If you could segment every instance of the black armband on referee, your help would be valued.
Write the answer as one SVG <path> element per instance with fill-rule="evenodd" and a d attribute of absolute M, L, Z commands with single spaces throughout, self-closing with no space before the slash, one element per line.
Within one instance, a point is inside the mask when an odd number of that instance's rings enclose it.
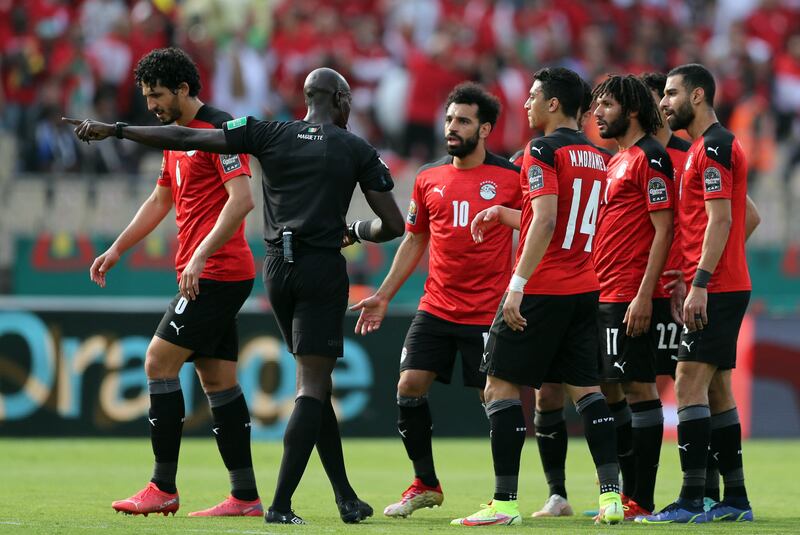
<path fill-rule="evenodd" d="M 363 220 L 355 220 L 348 228 L 352 239 L 353 238 L 359 242 L 362 240 L 372 242 L 377 242 L 379 241 L 372 231 L 372 223 L 374 220 L 361 221 Z"/>
<path fill-rule="evenodd" d="M 360 220 L 356 220 L 347 227 L 347 231 L 350 243 L 360 243 L 361 241 L 358 234 L 356 229 L 357 225 L 362 222 Z"/>
<path fill-rule="evenodd" d="M 692 286 L 702 288 L 706 288 L 710 280 L 712 273 L 704 269 L 698 268 L 692 283 Z"/>

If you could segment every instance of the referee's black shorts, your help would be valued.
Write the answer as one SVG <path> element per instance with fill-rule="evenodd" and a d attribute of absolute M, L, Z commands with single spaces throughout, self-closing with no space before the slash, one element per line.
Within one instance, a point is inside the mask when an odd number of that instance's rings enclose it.
<path fill-rule="evenodd" d="M 219 281 L 202 278 L 199 282 L 199 293 L 193 302 L 177 294 L 170 303 L 156 330 L 156 336 L 174 344 L 195 351 L 187 361 L 191 361 L 198 357 L 207 357 L 233 361 L 238 361 L 238 341 L 237 314 L 251 292 L 253 285 L 253 279 L 238 281 Z"/>
<path fill-rule="evenodd" d="M 599 384 L 598 365 L 598 331 L 597 324 L 599 291 L 572 295 L 523 295 L 519 313 L 528 321 L 524 331 L 513 331 L 503 319 L 502 309 L 507 293 L 503 297 L 492 325 L 481 370 L 490 375 L 518 385 L 526 385 L 539 388 L 543 382 L 554 382 L 554 378 L 560 379 L 563 383 L 575 386 L 595 386 Z"/>
<path fill-rule="evenodd" d="M 739 331 L 749 302 L 750 291 L 709 293 L 707 304 L 707 316 L 708 322 L 702 330 L 689 332 L 684 328 L 681 338 L 678 356 L 679 361 L 689 361 L 702 362 L 716 366 L 720 370 L 726 370 L 735 368 L 736 362 L 736 352 Z"/>
<path fill-rule="evenodd" d="M 339 358 L 343 356 L 343 323 L 348 301 L 349 281 L 346 269 L 346 262 L 339 249 L 310 249 L 295 252 L 293 263 L 286 262 L 282 255 L 269 253 L 269 248 L 263 267 L 264 284 L 278 324 L 289 351 L 295 355 L 313 355 Z"/>

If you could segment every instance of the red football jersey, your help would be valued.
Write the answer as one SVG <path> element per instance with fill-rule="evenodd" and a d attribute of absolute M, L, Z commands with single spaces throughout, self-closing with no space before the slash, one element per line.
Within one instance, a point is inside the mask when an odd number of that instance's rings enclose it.
<path fill-rule="evenodd" d="M 526 148 L 520 179 L 524 196 L 522 206 L 520 242 L 517 253 L 517 264 L 521 255 L 526 237 L 533 218 L 531 201 L 539 196 L 553 194 L 558 196 L 556 226 L 549 246 L 525 287 L 524 294 L 569 295 L 599 290 L 599 284 L 591 258 L 591 254 L 602 186 L 606 178 L 607 156 L 590 142 L 582 133 L 566 128 L 560 128 L 546 136 L 532 140 Z"/>
<path fill-rule="evenodd" d="M 171 188 L 175 208 L 178 231 L 178 249 L 175 262 L 179 277 L 197 247 L 213 228 L 229 196 L 223 183 L 241 175 L 251 176 L 248 155 L 226 154 L 216 154 L 199 151 L 176 151 L 166 150 L 163 156 L 161 173 L 157 185 Z M 255 270 L 253 257 L 244 235 L 244 221 L 233 236 L 208 259 L 201 278 L 223 281 L 237 281 L 255 278 Z M 198 110 L 194 120 L 186 126 L 194 128 L 220 128 L 223 122 L 231 118 L 228 114 L 205 105 Z"/>
<path fill-rule="evenodd" d="M 685 275 L 688 286 L 692 283 L 700 258 L 708 220 L 705 208 L 705 201 L 713 199 L 729 199 L 731 203 L 732 224 L 724 250 L 708 285 L 708 293 L 715 293 L 751 290 L 751 285 L 745 253 L 745 221 L 747 186 L 747 165 L 742 147 L 733 134 L 718 123 L 714 123 L 701 136 L 696 139 L 689 150 L 680 183 L 679 198 L 679 226 L 685 261 Z"/>
<path fill-rule="evenodd" d="M 672 163 L 674 182 L 676 186 L 676 196 L 681 173 L 683 171 L 688 151 L 692 144 L 687 141 L 673 134 L 669 140 L 666 149 L 668 155 Z M 673 204 L 674 211 L 673 226 L 673 240 L 667 260 L 665 264 L 664 271 L 669 270 L 684 269 L 684 260 L 682 248 L 680 244 L 680 237 L 678 215 L 678 208 L 679 204 L 676 200 Z M 671 281 L 671 277 L 661 277 L 657 285 L 653 295 L 654 298 L 667 298 L 671 296 L 668 291 L 664 289 L 664 285 Z"/>
<path fill-rule="evenodd" d="M 660 210 L 672 210 L 674 205 L 674 191 L 673 172 L 670 160 L 665 150 L 653 136 L 644 136 L 635 145 L 614 155 L 609 164 L 596 232 L 593 259 L 601 289 L 600 302 L 630 302 L 636 296 L 647 266 L 648 259 L 655 232 L 648 213 Z"/>
<path fill-rule="evenodd" d="M 406 220 L 407 231 L 416 233 L 429 232 L 429 271 L 419 309 L 451 322 L 475 325 L 487 325 L 491 323 L 511 275 L 513 230 L 500 224 L 486 232 L 482 243 L 477 244 L 473 241 L 470 230 L 471 219 L 480 211 L 497 204 L 516 209 L 520 208 L 521 194 L 518 184 L 520 169 L 504 159 L 487 152 L 483 165 L 467 170 L 458 169 L 452 165 L 453 158 L 449 156 L 421 168 L 417 175 Z"/>

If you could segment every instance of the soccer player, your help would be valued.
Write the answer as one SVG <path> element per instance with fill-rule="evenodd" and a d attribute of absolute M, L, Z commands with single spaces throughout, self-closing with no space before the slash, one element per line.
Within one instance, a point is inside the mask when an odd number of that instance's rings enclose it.
<path fill-rule="evenodd" d="M 495 474 L 495 494 L 488 506 L 469 516 L 453 520 L 451 524 L 464 526 L 513 525 L 521 522 L 517 500 L 519 464 L 526 428 L 519 397 L 521 385 L 539 386 L 553 371 L 559 374 L 584 421 L 586 438 L 596 466 L 601 489 L 599 522 L 618 523 L 624 518 L 620 499 L 613 418 L 598 385 L 597 355 L 598 351 L 597 309 L 599 284 L 591 261 L 592 240 L 601 190 L 606 174 L 605 157 L 577 129 L 576 116 L 582 101 L 582 84 L 578 74 L 563 68 L 545 68 L 535 73 L 526 107 L 531 128 L 541 128 L 545 135 L 529 142 L 520 176 L 527 203 L 523 201 L 520 244 L 513 276 L 493 322 L 482 367 L 487 373 L 485 396 Z"/>
<path fill-rule="evenodd" d="M 435 471 L 432 450 L 432 420 L 427 395 L 433 380 L 450 384 L 457 351 L 461 354 L 464 386 L 478 388 L 482 399 L 485 376 L 479 369 L 490 325 L 511 271 L 513 229 L 509 227 L 494 228 L 487 233 L 487 240 L 477 245 L 472 241 L 469 224 L 473 214 L 497 204 L 515 209 L 520 208 L 519 168 L 486 150 L 485 141 L 490 134 L 500 111 L 499 101 L 477 84 L 465 83 L 456 87 L 447 98 L 444 131 L 449 156 L 423 166 L 417 175 L 406 221 L 407 234 L 397 251 L 391 268 L 377 292 L 350 308 L 362 311 L 355 332 L 365 334 L 379 328 L 391 300 L 415 268 L 428 246 L 430 250 L 430 265 L 424 293 L 402 349 L 397 390 L 398 428 L 415 474 L 414 481 L 403 494 L 400 501 L 385 507 L 384 514 L 391 517 L 406 517 L 421 508 L 442 505 L 442 489 Z"/>
<path fill-rule="evenodd" d="M 674 191 L 672 163 L 663 146 L 653 136 L 661 125 L 661 116 L 647 86 L 635 76 L 612 75 L 596 87 L 593 93 L 598 104 L 594 112 L 601 138 L 617 140 L 619 150 L 610 161 L 597 226 L 593 258 L 600 285 L 599 323 L 601 343 L 601 374 L 604 392 L 616 425 L 618 454 L 623 481 L 623 496 L 626 520 L 651 513 L 654 508 L 654 492 L 663 434 L 663 411 L 655 381 L 656 348 L 650 333 L 654 294 L 672 243 Z"/>
<path fill-rule="evenodd" d="M 718 123 L 713 106 L 715 83 L 712 74 L 701 64 L 686 64 L 669 72 L 661 105 L 673 130 L 685 128 L 693 140 L 680 182 L 679 209 L 679 228 L 686 269 L 686 280 L 691 286 L 683 305 L 684 330 L 681 335 L 675 386 L 678 405 L 678 445 L 683 475 L 680 497 L 657 514 L 639 518 L 644 523 L 697 523 L 709 521 L 752 521 L 753 517 L 744 482 L 740 424 L 731 386 L 731 371 L 735 367 L 738 332 L 748 304 L 751 286 L 744 251 L 746 235 L 746 160 L 738 140 Z M 716 454 L 725 485 L 723 500 L 706 512 L 702 508 L 709 445 Z"/>
<path fill-rule="evenodd" d="M 179 507 L 176 476 L 184 415 L 184 400 L 178 374 L 184 362 L 192 360 L 212 411 L 214 436 L 231 481 L 231 495 L 220 504 L 189 516 L 259 516 L 264 513 L 257 491 L 251 457 L 249 412 L 235 373 L 238 356 L 237 313 L 251 291 L 255 274 L 253 258 L 244 236 L 244 217 L 254 207 L 249 184 L 248 156 L 233 154 L 221 155 L 197 151 L 164 151 L 161 174 L 155 189 L 113 244 L 91 264 L 90 279 L 105 288 L 107 272 L 117 263 L 122 254 L 146 237 L 175 206 L 179 247 L 176 257 L 179 291 L 167 309 L 147 349 L 144 365 L 150 394 L 149 426 L 155 462 L 152 480 L 142 491 L 127 499 L 113 502 L 112 507 L 127 514 L 175 513 Z M 196 66 L 182 50 L 172 48 L 155 50 L 140 59 L 134 75 L 150 109 L 163 124 L 176 124 L 200 130 L 220 127 L 231 116 L 200 101 L 197 96 L 201 86 Z"/>
<path fill-rule="evenodd" d="M 255 154 L 264 170 L 264 217 L 267 254 L 264 265 L 264 280 L 274 313 L 289 351 L 294 354 L 297 364 L 297 398 L 284 435 L 284 449 L 275 496 L 265 516 L 266 523 L 301 524 L 306 522 L 291 510 L 291 501 L 315 444 L 333 488 L 341 518 L 346 523 L 360 522 L 374 513 L 370 506 L 358 499 L 346 476 L 338 425 L 331 401 L 331 375 L 337 359 L 343 356 L 343 320 L 347 305 L 349 282 L 340 248 L 357 240 L 380 242 L 395 238 L 403 233 L 403 218 L 391 192 L 393 185 L 391 174 L 372 146 L 346 129 L 352 100 L 349 83 L 336 71 L 322 67 L 308 74 L 303 89 L 308 112 L 302 121 L 261 121 L 249 116 L 226 122 L 221 129 L 196 130 L 177 126 L 149 127 L 71 120 L 80 140 L 96 140 L 114 135 L 159 148 L 178 150 L 203 150 L 219 153 L 238 152 Z M 346 225 L 345 218 L 354 189 L 358 183 L 378 218 Z"/>
<path fill-rule="evenodd" d="M 563 516 L 572 516 L 574 512 L 567 498 L 565 466 L 568 446 L 568 438 L 564 413 L 564 405 L 565 393 L 560 378 L 554 374 L 547 378 L 535 392 L 535 412 L 534 416 L 535 434 L 538 449 L 548 487 L 548 497 L 541 509 L 532 513 L 533 518 L 540 518 Z M 577 119 L 578 129 L 583 130 L 583 124 L 591 114 L 591 106 L 593 101 L 592 88 L 585 80 L 581 80 L 583 88 L 583 97 Z M 521 166 L 525 150 L 520 150 L 510 160 Z M 516 223 L 515 229 L 519 227 L 519 213 L 514 217 L 505 216 Z M 484 218 L 477 217 L 473 225 L 476 230 Z M 606 165 L 612 156 L 601 149 L 606 158 Z"/>

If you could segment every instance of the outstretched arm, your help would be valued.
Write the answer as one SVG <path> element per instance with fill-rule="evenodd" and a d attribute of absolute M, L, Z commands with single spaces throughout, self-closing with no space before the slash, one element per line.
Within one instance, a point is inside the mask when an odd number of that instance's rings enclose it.
<path fill-rule="evenodd" d="M 224 153 L 237 152 L 229 149 L 223 129 L 198 129 L 171 125 L 169 126 L 124 126 L 121 130 L 122 138 L 131 140 L 152 147 L 169 150 L 199 150 L 215 153 Z M 86 142 L 102 140 L 116 135 L 116 128 L 115 124 L 104 123 L 88 119 L 83 121 L 69 118 L 61 118 L 66 122 L 75 126 L 74 130 L 78 138 Z"/>

